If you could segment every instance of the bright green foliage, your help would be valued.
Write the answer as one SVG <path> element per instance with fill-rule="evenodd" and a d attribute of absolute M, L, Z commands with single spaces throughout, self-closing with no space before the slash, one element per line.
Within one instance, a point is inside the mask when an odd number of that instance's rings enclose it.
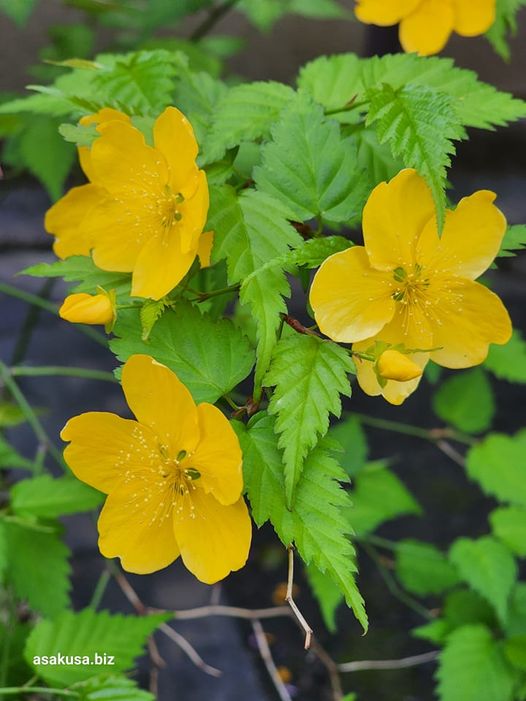
<path fill-rule="evenodd" d="M 309 93 L 314 99 L 328 110 L 332 111 L 343 108 L 361 93 L 363 92 L 363 86 L 361 70 L 364 61 L 355 54 L 341 54 L 332 56 L 322 56 L 308 63 L 301 69 L 297 82 L 299 91 Z"/>
<path fill-rule="evenodd" d="M 339 606 L 343 603 L 344 597 L 340 589 L 329 575 L 322 573 L 315 565 L 311 565 L 305 568 L 310 587 L 319 604 L 325 624 L 330 632 L 336 632 L 336 612 Z"/>
<path fill-rule="evenodd" d="M 4 525 L 7 545 L 7 579 L 20 599 L 27 600 L 30 606 L 43 615 L 53 617 L 69 605 L 70 569 L 68 562 L 69 551 L 60 539 L 56 532 L 59 524 L 42 526 L 29 522 L 25 525 L 6 521 Z"/>
<path fill-rule="evenodd" d="M 495 612 L 491 605 L 479 594 L 475 590 L 456 590 L 447 595 L 444 605 L 444 617 L 451 630 L 467 625 L 475 623 L 482 623 L 490 628 L 494 628 L 498 625 Z"/>
<path fill-rule="evenodd" d="M 212 127 L 203 146 L 203 151 L 207 163 L 222 159 L 225 151 L 247 141 L 251 141 L 268 135 L 272 124 L 278 117 L 280 112 L 295 95 L 292 89 L 280 83 L 268 81 L 240 85 L 230 89 L 219 101 L 216 107 Z"/>
<path fill-rule="evenodd" d="M 130 275 L 125 273 L 107 272 L 97 268 L 90 257 L 84 256 L 72 256 L 65 260 L 61 260 L 54 263 L 40 263 L 25 269 L 22 273 L 33 277 L 54 278 L 62 278 L 68 282 L 78 282 L 72 287 L 71 292 L 95 293 L 99 286 L 108 290 L 112 289 L 129 294 L 130 286 Z"/>
<path fill-rule="evenodd" d="M 0 469 L 10 469 L 15 468 L 32 469 L 33 465 L 32 462 L 26 459 L 22 456 L 0 435 Z"/>
<path fill-rule="evenodd" d="M 199 312 L 196 308 L 181 302 L 174 311 L 167 311 L 155 325 L 147 341 L 142 340 L 143 332 L 139 313 L 134 310 L 126 310 L 120 314 L 114 330 L 117 337 L 110 342 L 110 347 L 119 359 L 124 362 L 133 354 L 148 354 L 174 371 L 191 392 L 196 402 L 214 402 L 242 381 L 251 371 L 253 364 L 253 355 L 246 339 L 230 320 L 215 321 Z"/>
<path fill-rule="evenodd" d="M 516 251 L 523 250 L 526 246 L 526 225 L 515 225 L 509 227 L 503 239 L 500 250 L 498 254 L 499 257 L 512 257 L 516 255 Z"/>
<path fill-rule="evenodd" d="M 308 268 L 317 268 L 329 256 L 347 249 L 352 246 L 352 242 L 341 236 L 329 236 L 322 238 L 316 238 L 304 241 L 300 247 L 294 251 L 291 257 L 291 262 L 299 266 L 305 266 Z"/>
<path fill-rule="evenodd" d="M 0 428 L 6 428 L 19 425 L 26 420 L 24 414 L 18 405 L 8 401 L 0 401 Z M 0 455 L 3 455 L 3 450 L 5 450 L 3 442 L 0 442 Z"/>
<path fill-rule="evenodd" d="M 332 427 L 329 432 L 329 436 L 337 441 L 343 449 L 343 456 L 340 456 L 340 461 L 342 465 L 351 477 L 360 472 L 366 463 L 368 455 L 368 446 L 366 434 L 358 417 L 351 414 L 343 417 L 343 419 Z"/>
<path fill-rule="evenodd" d="M 515 330 L 512 337 L 508 343 L 504 345 L 492 345 L 484 366 L 488 369 L 499 379 L 522 384 L 526 383 L 526 343 L 520 331 Z"/>
<path fill-rule="evenodd" d="M 403 162 L 399 159 L 394 158 L 392 152 L 387 143 L 381 144 L 378 139 L 374 126 L 360 130 L 356 136 L 358 151 L 358 164 L 359 168 L 368 174 L 372 186 L 382 182 L 391 180 L 403 167 Z"/>
<path fill-rule="evenodd" d="M 275 431 L 280 434 L 278 445 L 283 451 L 287 505 L 292 506 L 294 491 L 302 473 L 305 456 L 328 431 L 330 414 L 340 417 L 341 411 L 340 395 L 350 396 L 351 388 L 347 374 L 353 371 L 354 366 L 347 351 L 331 341 L 308 335 L 295 334 L 289 338 L 280 340 L 275 349 L 269 371 L 264 380 L 264 386 L 275 388 L 269 404 L 269 413 L 276 416 Z"/>
<path fill-rule="evenodd" d="M 442 227 L 446 203 L 444 191 L 447 167 L 451 164 L 451 156 L 455 151 L 453 141 L 465 138 L 465 132 L 451 100 L 448 95 L 426 87 L 411 84 L 396 90 L 389 85 L 369 90 L 370 105 L 367 124 L 374 124 L 380 143 L 389 143 L 393 155 L 402 159 L 406 166 L 417 169 L 426 180 L 432 192 L 436 204 L 439 226 Z"/>
<path fill-rule="evenodd" d="M 497 434 L 491 434 L 480 443 L 471 448 L 467 456 L 467 471 L 472 480 L 477 481 L 485 493 L 495 497 L 501 501 L 519 505 L 526 506 L 526 464 L 524 458 L 526 447 L 526 430 L 513 437 Z"/>
<path fill-rule="evenodd" d="M 516 554 L 521 557 L 526 557 L 526 509 L 512 506 L 508 507 L 501 507 L 492 512 L 490 519 L 492 529 L 495 535 Z"/>
<path fill-rule="evenodd" d="M 435 412 L 441 419 L 462 431 L 469 433 L 479 433 L 490 428 L 496 409 L 495 402 L 491 385 L 485 372 L 480 367 L 471 370 L 453 375 L 442 383 L 433 398 L 433 407 Z"/>
<path fill-rule="evenodd" d="M 272 128 L 272 141 L 263 147 L 261 165 L 256 167 L 254 173 L 257 188 L 270 194 L 283 203 L 294 220 L 303 221 L 315 218 L 336 223 L 356 221 L 367 196 L 367 180 L 358 168 L 356 147 L 352 138 L 341 139 L 339 126 L 335 121 L 325 119 L 322 107 L 315 105 L 308 98 L 302 97 L 295 101 L 281 114 L 279 122 Z"/>
<path fill-rule="evenodd" d="M 508 661 L 516 668 L 522 671 L 526 671 L 526 635 L 519 636 L 506 640 L 503 647 L 504 653 Z"/>
<path fill-rule="evenodd" d="M 124 676 L 113 676 L 109 677 L 103 676 L 99 678 L 96 677 L 87 681 L 85 685 L 82 685 L 76 688 L 80 695 L 80 701 L 123 701 L 155 701 L 155 697 L 150 692 L 137 688 L 137 682 Z"/>
<path fill-rule="evenodd" d="M 215 118 L 216 105 L 227 94 L 227 87 L 223 82 L 214 78 L 207 73 L 202 72 L 194 73 L 187 71 L 184 75 L 185 79 L 177 82 L 174 103 L 188 118 L 194 129 L 198 143 L 202 144 Z"/>
<path fill-rule="evenodd" d="M 502 651 L 489 630 L 481 624 L 461 627 L 449 636 L 446 646 L 440 657 L 440 665 L 437 675 L 439 684 L 438 689 L 440 701 L 513 701 L 514 674 L 503 655 Z"/>
<path fill-rule="evenodd" d="M 517 569 L 513 556 L 506 547 L 491 537 L 486 536 L 477 540 L 462 538 L 458 539 L 453 545 L 450 552 L 450 559 L 456 567 L 461 578 L 493 605 L 501 621 L 505 622 L 507 618 L 509 599 L 517 574 Z"/>
<path fill-rule="evenodd" d="M 348 513 L 349 520 L 355 531 L 361 534 L 373 531 L 384 522 L 405 515 L 421 515 L 420 507 L 403 483 L 392 471 L 388 469 L 383 461 L 370 462 L 362 468 L 354 478 L 354 484 L 352 492 L 352 506 Z M 330 436 L 335 437 L 332 431 Z"/>
<path fill-rule="evenodd" d="M 322 572 L 330 575 L 343 593 L 347 602 L 364 628 L 368 627 L 364 604 L 354 579 L 356 569 L 354 548 L 348 537 L 351 530 L 341 508 L 349 506 L 349 496 L 338 483 L 347 481 L 347 476 L 335 460 L 320 446 L 311 452 L 306 461 L 297 489 L 293 512 L 288 510 L 285 498 L 285 486 L 281 451 L 277 448 L 272 417 L 260 413 L 252 419 L 247 427 L 235 421 L 234 426 L 239 437 L 244 455 L 244 479 L 252 510 L 252 515 L 258 527 L 269 520 L 285 546 L 294 543 L 302 559 L 308 564 L 312 563 Z"/>
<path fill-rule="evenodd" d="M 449 589 L 458 583 L 458 576 L 455 569 L 448 560 L 445 555 L 432 544 L 416 540 L 405 540 L 399 542 L 396 551 L 396 574 L 406 589 L 416 594 L 423 596 L 431 594 L 439 594 Z"/>
<path fill-rule="evenodd" d="M 166 299 L 156 300 L 151 300 L 151 299 L 144 302 L 140 309 L 140 319 L 142 330 L 141 340 L 147 341 L 155 324 L 161 317 L 165 310 L 170 306 Z"/>
<path fill-rule="evenodd" d="M 37 0 L 0 0 L 0 11 L 8 15 L 17 25 L 22 26 L 27 22 L 36 4 Z"/>
<path fill-rule="evenodd" d="M 511 57 L 510 48 L 508 42 L 508 34 L 514 36 L 517 32 L 517 14 L 520 9 L 526 5 L 526 0 L 496 0 L 497 15 L 494 24 L 491 26 L 486 35 L 495 50 L 504 60 L 509 61 Z"/>
<path fill-rule="evenodd" d="M 511 599 L 509 615 L 506 627 L 506 634 L 511 637 L 526 635 L 526 583 L 520 581 L 515 587 Z"/>
<path fill-rule="evenodd" d="M 72 143 L 80 147 L 82 146 L 91 147 L 94 141 L 99 135 L 96 128 L 96 125 L 92 124 L 84 126 L 85 125 L 75 125 L 66 123 L 59 126 L 58 131 L 65 141 Z"/>
<path fill-rule="evenodd" d="M 11 505 L 14 512 L 21 517 L 35 517 L 47 519 L 94 509 L 102 502 L 103 495 L 80 481 L 71 477 L 63 477 L 55 479 L 48 475 L 43 475 L 18 482 L 13 488 L 11 494 Z"/>
<path fill-rule="evenodd" d="M 337 19 L 344 18 L 349 15 L 336 0 L 267 0 L 263 3 L 259 0 L 241 0 L 239 7 L 260 30 L 265 31 L 269 30 L 275 22 L 285 15 L 291 13 L 306 17 L 321 19 Z"/>
<path fill-rule="evenodd" d="M 64 612 L 53 620 L 42 620 L 35 627 L 28 639 L 25 652 L 25 659 L 43 679 L 51 685 L 67 686 L 86 679 L 109 668 L 99 665 L 49 666 L 32 663 L 35 656 L 51 656 L 59 653 L 94 657 L 95 653 L 104 652 L 115 657 L 111 670 L 112 674 L 125 671 L 131 667 L 135 658 L 141 654 L 147 639 L 159 625 L 170 618 L 170 614 L 158 614 L 139 617 L 135 616 L 111 615 L 105 611 L 97 612 L 88 608 L 78 613 Z"/>

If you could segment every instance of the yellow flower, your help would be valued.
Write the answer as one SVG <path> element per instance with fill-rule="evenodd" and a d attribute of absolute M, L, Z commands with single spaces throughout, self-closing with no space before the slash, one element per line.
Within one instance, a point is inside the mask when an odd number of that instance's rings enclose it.
<path fill-rule="evenodd" d="M 59 316 L 63 319 L 70 322 L 87 324 L 104 325 L 108 333 L 113 326 L 116 318 L 116 302 L 115 291 L 111 290 L 109 293 L 101 289 L 99 293 L 94 295 L 83 293 L 78 293 L 67 296 L 59 310 Z"/>
<path fill-rule="evenodd" d="M 59 240 L 76 238 L 81 243 L 74 251 L 72 246 L 56 248 L 58 254 L 67 256 L 92 251 L 94 263 L 103 270 L 132 273 L 132 296 L 160 299 L 174 288 L 188 272 L 203 244 L 206 248 L 208 242 L 200 239 L 207 217 L 209 199 L 206 175 L 196 164 L 198 148 L 191 125 L 179 110 L 170 106 L 159 116 L 153 127 L 154 147 L 147 145 L 142 133 L 129 122 L 121 119 L 99 121 L 97 130 L 100 134 L 89 151 L 81 153 L 81 162 L 91 182 L 81 193 L 70 191 L 55 207 L 46 222 L 47 229 L 56 235 Z M 74 235 L 69 232 L 76 227 Z"/>
<path fill-rule="evenodd" d="M 62 440 L 70 441 L 64 452 L 65 460 L 78 478 L 108 495 L 98 521 L 100 551 L 107 558 L 119 557 L 125 570 L 140 574 L 150 573 L 169 566 L 180 554 L 185 565 L 201 581 L 212 584 L 245 565 L 251 541 L 251 521 L 243 498 L 242 455 L 237 437 L 225 416 L 211 404 L 203 403 L 196 406 L 188 390 L 172 371 L 145 355 L 134 355 L 125 363 L 122 373 L 122 383 L 127 402 L 137 420 L 127 420 L 111 413 L 91 412 L 70 419 L 61 433 Z"/>
<path fill-rule="evenodd" d="M 363 220 L 364 246 L 355 246 L 328 258 L 316 273 L 310 293 L 310 300 L 320 330 L 335 341 L 353 344 L 353 351 L 360 353 L 370 353 L 378 342 L 407 349 L 415 363 L 423 368 L 429 359 L 447 368 L 464 368 L 479 364 L 487 357 L 489 343 L 505 344 L 511 336 L 510 318 L 499 297 L 475 280 L 490 266 L 498 251 L 506 229 L 506 220 L 494 203 L 495 193 L 480 191 L 462 200 L 454 211 L 447 211 L 442 237 L 438 235 L 433 198 L 426 182 L 412 169 L 402 171 L 388 183 L 382 183 L 374 189 L 364 209 Z M 373 363 L 366 360 L 357 360 L 358 381 L 365 392 L 373 396 L 381 394 L 393 404 L 400 404 L 418 385 L 419 377 L 407 382 L 388 382 L 380 388 Z"/>
<path fill-rule="evenodd" d="M 385 380 L 393 380 L 399 382 L 405 382 L 416 379 L 421 376 L 423 372 L 421 367 L 411 360 L 407 355 L 392 349 L 388 349 L 381 354 L 377 361 L 377 371 L 381 378 Z"/>
<path fill-rule="evenodd" d="M 496 18 L 496 0 L 357 0 L 355 11 L 357 18 L 364 23 L 385 26 L 400 24 L 399 31 L 400 42 L 406 52 L 415 52 L 424 56 L 438 53 L 444 48 L 453 32 L 466 37 L 471 37 L 483 34 L 489 30 Z"/>

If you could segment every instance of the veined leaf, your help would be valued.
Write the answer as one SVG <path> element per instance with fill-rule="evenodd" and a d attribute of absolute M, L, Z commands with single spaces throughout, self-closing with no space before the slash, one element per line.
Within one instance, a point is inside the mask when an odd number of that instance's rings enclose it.
<path fill-rule="evenodd" d="M 488 369 L 499 379 L 522 384 L 526 383 L 526 343 L 520 331 L 515 330 L 512 337 L 508 343 L 504 345 L 491 345 L 488 356 L 485 362 L 485 367 Z"/>
<path fill-rule="evenodd" d="M 275 428 L 279 436 L 278 446 L 283 449 L 287 505 L 292 506 L 294 491 L 302 473 L 305 456 L 316 444 L 319 437 L 327 433 L 329 426 L 329 413 L 340 417 L 341 407 L 340 394 L 350 397 L 351 389 L 347 374 L 354 371 L 354 366 L 347 351 L 331 341 L 321 339 L 315 336 L 297 334 L 279 341 L 275 348 L 270 368 L 264 380 L 264 386 L 275 387 L 269 405 L 269 413 L 276 416 Z"/>
<path fill-rule="evenodd" d="M 14 512 L 22 517 L 31 516 L 48 519 L 74 513 L 92 510 L 98 506 L 104 498 L 102 494 L 76 479 L 72 477 L 63 477 L 55 479 L 48 475 L 43 475 L 17 482 L 11 491 L 11 504 Z"/>
<path fill-rule="evenodd" d="M 485 372 L 480 368 L 475 368 L 455 375 L 445 380 L 440 386 L 433 398 L 433 407 L 435 412 L 442 420 L 467 433 L 479 433 L 488 429 L 491 425 L 496 409 L 495 401 L 491 385 Z"/>
<path fill-rule="evenodd" d="M 153 694 L 138 687 L 136 681 L 123 676 L 112 676 L 110 677 L 104 676 L 91 678 L 83 685 L 76 686 L 75 689 L 80 695 L 80 701 L 123 701 L 155 701 Z"/>
<path fill-rule="evenodd" d="M 253 518 L 259 527 L 269 519 L 284 545 L 295 544 L 300 555 L 308 566 L 311 562 L 323 573 L 330 575 L 344 595 L 347 602 L 364 628 L 367 629 L 367 619 L 362 598 L 357 588 L 354 577 L 356 570 L 354 547 L 348 537 L 351 530 L 341 508 L 349 506 L 349 496 L 338 484 L 347 480 L 347 476 L 338 464 L 325 450 L 323 446 L 316 447 L 308 457 L 297 489 L 294 510 L 290 512 L 286 503 L 282 456 L 277 444 L 272 417 L 261 413 L 252 418 L 248 427 L 238 422 L 233 423 L 240 440 L 244 457 L 244 481 L 251 504 Z"/>
<path fill-rule="evenodd" d="M 500 434 L 492 434 L 470 449 L 467 456 L 467 472 L 470 478 L 478 482 L 485 493 L 495 497 L 499 500 L 526 507 L 526 464 L 524 458 L 526 447 L 526 431 L 521 431 L 513 437 Z"/>
<path fill-rule="evenodd" d="M 113 289 L 124 292 L 129 296 L 130 280 L 130 274 L 104 271 L 96 267 L 90 256 L 72 256 L 68 258 L 52 263 L 40 263 L 24 269 L 21 274 L 37 277 L 52 278 L 62 278 L 68 282 L 79 282 L 70 291 L 77 292 L 95 293 L 99 286 L 108 290 Z"/>
<path fill-rule="evenodd" d="M 356 54 L 346 53 L 332 56 L 322 56 L 306 64 L 300 71 L 297 82 L 298 89 L 311 95 L 315 100 L 329 111 L 343 108 L 363 92 L 363 84 L 361 72 L 362 61 Z"/>
<path fill-rule="evenodd" d="M 431 544 L 416 540 L 406 540 L 398 542 L 396 552 L 396 574 L 406 589 L 418 595 L 423 596 L 431 594 L 439 594 L 456 585 L 459 581 L 456 570 L 443 553 Z"/>
<path fill-rule="evenodd" d="M 313 593 L 319 604 L 325 624 L 330 632 L 336 632 L 336 612 L 338 608 L 344 600 L 344 596 L 340 589 L 329 575 L 321 573 L 319 569 L 312 564 L 306 568 L 307 578 Z"/>

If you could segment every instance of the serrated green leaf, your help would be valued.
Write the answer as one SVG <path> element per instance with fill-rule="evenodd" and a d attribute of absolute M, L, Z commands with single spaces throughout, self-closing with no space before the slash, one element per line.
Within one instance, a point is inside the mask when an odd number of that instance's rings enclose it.
<path fill-rule="evenodd" d="M 228 89 L 226 85 L 221 81 L 204 72 L 195 73 L 186 71 L 176 86 L 174 102 L 190 121 L 194 129 L 198 143 L 203 144 L 209 130 L 214 122 L 217 105 L 226 94 Z"/>
<path fill-rule="evenodd" d="M 159 300 L 148 300 L 144 302 L 140 309 L 140 318 L 142 330 L 141 340 L 147 341 L 155 324 L 159 320 L 169 304 L 163 299 Z"/>
<path fill-rule="evenodd" d="M 305 241 L 295 250 L 291 256 L 291 262 L 298 266 L 304 266 L 310 269 L 319 267 L 329 256 L 347 249 L 353 245 L 353 243 L 341 236 L 328 236 L 321 238 L 316 238 Z"/>
<path fill-rule="evenodd" d="M 403 162 L 399 159 L 394 158 L 392 151 L 387 143 L 380 143 L 374 127 L 370 127 L 359 131 L 355 136 L 358 151 L 357 155 L 359 167 L 367 174 L 370 188 L 372 189 L 381 182 L 388 181 L 394 177 L 403 167 Z"/>
<path fill-rule="evenodd" d="M 0 114 L 10 114 L 31 113 L 56 117 L 64 117 L 70 115 L 73 109 L 71 102 L 64 98 L 58 95 L 42 94 L 34 94 L 29 96 L 8 101 L 0 105 Z"/>
<path fill-rule="evenodd" d="M 341 108 L 348 104 L 364 91 L 361 74 L 362 61 L 357 55 L 350 53 L 331 56 L 322 56 L 306 64 L 300 71 L 297 82 L 298 90 L 309 94 L 329 111 Z"/>
<path fill-rule="evenodd" d="M 55 665 L 35 662 L 35 658 L 49 657 L 60 654 L 94 658 L 96 653 L 100 655 L 105 653 L 114 657 L 114 663 L 111 667 L 111 673 L 125 671 L 131 667 L 135 658 L 141 654 L 147 639 L 159 625 L 169 619 L 170 614 L 160 614 L 141 616 L 112 615 L 105 611 L 97 612 L 91 609 L 86 609 L 78 613 L 64 612 L 52 620 L 43 620 L 38 623 L 28 638 L 25 651 L 25 658 L 35 671 L 50 685 L 68 686 L 76 682 L 84 681 L 98 672 L 109 670 L 103 665 Z"/>
<path fill-rule="evenodd" d="M 526 225 L 516 225 L 508 227 L 508 228 L 502 242 L 498 255 L 498 257 L 512 257 L 516 255 L 516 251 L 520 251 L 526 249 Z"/>
<path fill-rule="evenodd" d="M 353 480 L 353 489 L 351 493 L 352 505 L 348 512 L 349 521 L 356 532 L 361 534 L 373 531 L 384 522 L 406 515 L 421 515 L 421 508 L 414 498 L 402 482 L 393 472 L 388 469 L 383 461 L 377 461 L 364 466 L 355 476 Z"/>
<path fill-rule="evenodd" d="M 496 409 L 495 401 L 491 385 L 485 372 L 480 368 L 476 368 L 455 375 L 445 380 L 440 386 L 433 398 L 433 408 L 435 412 L 441 419 L 462 431 L 469 433 L 480 433 L 490 428 Z"/>
<path fill-rule="evenodd" d="M 119 292 L 129 294 L 130 284 L 130 274 L 103 271 L 96 267 L 90 256 L 71 256 L 65 260 L 61 260 L 53 263 L 39 263 L 25 269 L 20 273 L 34 277 L 53 278 L 59 277 L 68 282 L 79 282 L 70 291 L 79 292 L 96 293 L 98 287 L 102 287 L 108 290 L 115 289 Z"/>
<path fill-rule="evenodd" d="M 33 463 L 22 456 L 0 435 L 0 469 L 10 469 L 14 468 L 29 469 L 33 469 Z"/>
<path fill-rule="evenodd" d="M 485 367 L 488 369 L 499 379 L 522 384 L 526 383 L 526 343 L 520 331 L 515 330 L 512 337 L 508 343 L 504 345 L 491 345 L 488 356 L 485 362 Z"/>
<path fill-rule="evenodd" d="M 54 479 L 47 474 L 36 477 L 18 482 L 11 491 L 11 507 L 16 514 L 23 517 L 30 516 L 47 519 L 54 518 L 64 515 L 95 509 L 102 501 L 105 496 L 73 477 L 62 477 Z"/>
<path fill-rule="evenodd" d="M 507 617 L 509 600 L 517 575 L 517 567 L 511 552 L 503 545 L 488 535 L 477 540 L 462 538 L 455 541 L 450 551 L 450 560 L 456 567 L 460 576 L 466 583 L 493 605 L 500 620 L 505 623 Z"/>
<path fill-rule="evenodd" d="M 367 629 L 367 619 L 362 598 L 357 588 L 354 577 L 356 570 L 354 547 L 348 537 L 350 528 L 341 508 L 349 506 L 349 496 L 338 484 L 347 480 L 346 474 L 334 459 L 320 446 L 316 447 L 307 458 L 297 492 L 293 511 L 289 511 L 286 503 L 282 456 L 277 446 L 273 418 L 263 413 L 253 417 L 248 427 L 238 422 L 233 423 L 240 440 L 244 457 L 243 467 L 245 484 L 252 508 L 252 516 L 259 527 L 269 519 L 284 545 L 295 544 L 302 559 L 308 564 L 312 563 L 322 572 L 326 572 L 332 577 L 363 627 Z"/>
<path fill-rule="evenodd" d="M 36 4 L 37 0 L 0 0 L 0 12 L 4 12 L 8 16 L 18 25 L 21 27 L 27 22 Z"/>
<path fill-rule="evenodd" d="M 446 200 L 444 190 L 446 182 L 446 170 L 451 162 L 451 155 L 455 153 L 454 141 L 465 138 L 465 132 L 449 96 L 427 87 L 408 85 L 397 90 L 388 85 L 370 90 L 368 94 L 370 105 L 367 121 L 368 125 L 374 124 L 380 143 L 388 143 L 395 158 L 401 158 L 407 167 L 415 168 L 426 180 L 431 190 L 436 205 L 439 230 L 444 222 Z"/>
<path fill-rule="evenodd" d="M 153 694 L 138 687 L 136 681 L 123 676 L 112 676 L 110 677 L 96 677 L 87 681 L 84 685 L 76 686 L 75 689 L 79 694 L 80 701 L 155 701 Z"/>
<path fill-rule="evenodd" d="M 250 373 L 254 361 L 253 354 L 246 339 L 229 319 L 215 321 L 187 303 L 179 302 L 174 311 L 167 311 L 155 325 L 147 342 L 142 339 L 142 329 L 138 312 L 134 310 L 123 310 L 114 329 L 116 337 L 110 343 L 110 348 L 123 363 L 133 354 L 148 354 L 174 371 L 191 392 L 196 402 L 204 401 L 213 403 L 240 383 Z"/>
<path fill-rule="evenodd" d="M 272 129 L 272 140 L 262 148 L 262 162 L 254 170 L 254 177 L 258 189 L 267 193 L 283 203 L 289 212 L 291 219 L 302 221 L 318 218 L 336 223 L 355 221 L 359 216 L 367 195 L 362 172 L 358 167 L 356 144 L 352 138 L 342 139 L 338 125 L 335 121 L 325 119 L 322 107 L 313 103 L 306 96 L 301 96 L 286 108 Z"/>
<path fill-rule="evenodd" d="M 481 625 L 461 627 L 449 636 L 444 651 L 440 654 L 437 676 L 440 701 L 513 701 L 513 692 L 515 677 L 500 648 L 487 628 Z"/>
<path fill-rule="evenodd" d="M 277 120 L 281 111 L 295 95 L 294 91 L 289 87 L 277 82 L 268 81 L 245 84 L 231 88 L 217 103 L 212 127 L 202 147 L 205 162 L 210 163 L 221 159 L 226 151 L 246 141 L 252 141 L 269 135 L 271 125 Z"/>
<path fill-rule="evenodd" d="M 494 535 L 500 540 L 516 554 L 521 557 L 526 557 L 526 509 L 511 506 L 513 507 L 502 507 L 493 511 L 490 516 L 490 521 Z"/>
<path fill-rule="evenodd" d="M 404 540 L 397 543 L 396 552 L 396 573 L 404 587 L 415 594 L 422 596 L 433 594 L 439 594 L 456 585 L 459 579 L 455 569 L 448 560 L 446 556 L 432 544 L 416 540 Z"/>
<path fill-rule="evenodd" d="M 330 632 L 336 632 L 336 612 L 338 608 L 345 599 L 340 589 L 331 577 L 323 573 L 315 566 L 312 564 L 306 568 L 307 579 L 314 595 L 320 607 L 325 624 Z"/>
<path fill-rule="evenodd" d="M 53 617 L 69 605 L 69 594 L 70 584 L 69 580 L 70 568 L 68 562 L 69 551 L 55 532 L 35 530 L 29 522 L 27 528 L 17 523 L 7 522 L 4 525 L 7 543 L 7 556 L 8 562 L 7 579 L 20 599 L 27 600 L 31 608 L 45 616 Z"/>
<path fill-rule="evenodd" d="M 340 417 L 341 411 L 340 394 L 350 397 L 351 389 L 347 374 L 353 371 L 354 367 L 348 352 L 333 342 L 313 336 L 298 334 L 279 341 L 275 348 L 270 368 L 264 380 L 264 386 L 275 388 L 269 403 L 269 413 L 276 416 L 275 428 L 279 436 L 278 446 L 283 449 L 285 472 L 285 484 L 287 503 L 292 504 L 294 491 L 302 472 L 305 456 L 328 431 L 330 414 Z"/>
<path fill-rule="evenodd" d="M 504 60 L 509 61 L 511 56 L 508 41 L 508 37 L 511 33 L 513 37 L 517 31 L 517 14 L 520 9 L 526 5 L 526 0 L 496 0 L 496 17 L 495 21 L 486 34 L 486 36 L 495 50 Z"/>
<path fill-rule="evenodd" d="M 339 422 L 331 427 L 329 432 L 329 436 L 337 441 L 343 449 L 343 456 L 340 457 L 340 462 L 349 475 L 353 476 L 359 473 L 366 465 L 368 454 L 368 444 L 366 435 L 359 418 L 351 414 L 345 417 Z"/>
<path fill-rule="evenodd" d="M 64 123 L 58 127 L 58 131 L 65 141 L 72 143 L 78 146 L 82 146 L 91 147 L 95 139 L 100 135 L 96 129 L 96 125 L 89 125 L 85 126 L 81 125 L 76 125 Z"/>
<path fill-rule="evenodd" d="M 471 448 L 467 455 L 467 471 L 470 478 L 478 482 L 484 492 L 502 501 L 523 506 L 526 506 L 526 465 L 524 458 L 526 447 L 526 431 L 521 431 L 513 437 L 500 434 L 492 434 Z"/>

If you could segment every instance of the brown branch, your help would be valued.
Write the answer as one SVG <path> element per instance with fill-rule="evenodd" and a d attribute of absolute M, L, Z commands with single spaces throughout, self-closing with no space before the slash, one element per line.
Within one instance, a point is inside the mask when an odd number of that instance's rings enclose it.
<path fill-rule="evenodd" d="M 465 468 L 465 460 L 461 453 L 458 452 L 450 443 L 445 440 L 440 439 L 436 441 L 435 445 L 446 455 L 458 465 L 463 468 Z"/>
<path fill-rule="evenodd" d="M 280 677 L 272 656 L 265 633 L 260 622 L 257 619 L 252 621 L 252 626 L 254 633 L 257 646 L 268 673 L 281 700 L 282 701 L 293 701 L 284 683 Z"/>
<path fill-rule="evenodd" d="M 285 599 L 286 600 L 305 634 L 305 640 L 304 647 L 307 651 L 310 648 L 313 634 L 313 630 L 310 626 L 297 606 L 293 598 L 294 570 L 294 552 L 291 546 L 288 549 L 288 572 L 287 591 Z"/>
<path fill-rule="evenodd" d="M 437 650 L 396 660 L 367 660 L 344 663 L 337 665 L 339 672 L 351 672 L 371 670 L 396 670 L 408 668 L 428 663 L 437 659 L 439 653 Z"/>
<path fill-rule="evenodd" d="M 312 645 L 312 651 L 325 667 L 329 676 L 332 691 L 333 701 L 342 701 L 344 695 L 339 674 L 339 668 L 337 664 L 322 646 L 314 638 Z"/>
<path fill-rule="evenodd" d="M 223 3 L 212 8 L 205 19 L 193 32 L 190 37 L 190 41 L 198 41 L 208 34 L 224 16 L 230 12 L 239 1 L 240 0 L 226 0 Z"/>
<path fill-rule="evenodd" d="M 179 633 L 172 628 L 167 624 L 161 624 L 158 630 L 175 642 L 178 646 L 187 656 L 193 663 L 198 668 L 205 673 L 216 678 L 222 676 L 222 671 L 205 663 L 199 654 L 187 640 Z"/>
<path fill-rule="evenodd" d="M 298 320 L 291 316 L 283 313 L 279 315 L 283 321 L 289 325 L 292 329 L 298 333 L 306 335 L 311 335 L 315 336 L 320 337 L 320 334 L 306 327 Z"/>
<path fill-rule="evenodd" d="M 291 609 L 287 606 L 274 607 L 262 609 L 249 609 L 234 607 L 223 605 L 209 605 L 196 608 L 173 612 L 176 620 L 191 620 L 213 616 L 221 616 L 238 618 L 248 620 L 255 620 L 279 617 L 292 617 Z"/>

